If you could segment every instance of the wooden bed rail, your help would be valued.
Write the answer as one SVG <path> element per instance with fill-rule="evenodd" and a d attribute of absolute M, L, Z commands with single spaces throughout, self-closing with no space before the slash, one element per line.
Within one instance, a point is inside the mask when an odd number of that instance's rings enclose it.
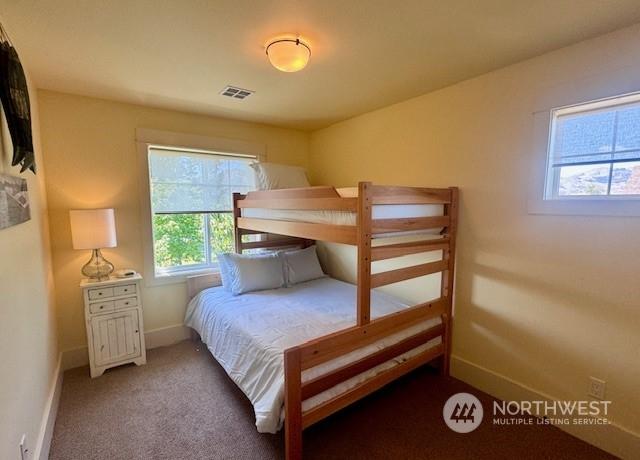
<path fill-rule="evenodd" d="M 393 367 L 357 385 L 351 389 L 319 405 L 308 411 L 302 412 L 302 425 L 303 429 L 331 415 L 339 410 L 368 395 L 409 372 L 443 355 L 443 349 L 442 345 L 436 345 L 407 359 Z"/>
<path fill-rule="evenodd" d="M 236 229 L 273 234 L 353 245 L 359 245 L 359 229 L 365 228 L 359 219 L 369 219 L 372 225 L 367 225 L 369 238 L 375 235 L 448 227 L 451 223 L 449 215 L 415 218 L 371 219 L 371 206 L 376 205 L 411 204 L 432 204 L 450 206 L 452 202 L 452 189 L 446 189 L 394 186 L 380 186 L 363 182 L 358 185 L 358 197 L 341 197 L 334 187 L 321 186 L 305 188 L 250 192 L 246 195 L 234 194 L 234 203 L 233 207 Z M 243 217 L 242 209 L 256 209 L 344 211 L 356 213 L 356 225 L 339 225 Z M 363 212 L 365 204 L 370 212 Z"/>
<path fill-rule="evenodd" d="M 448 204 L 452 203 L 451 188 L 430 188 L 399 186 L 389 186 L 373 185 L 368 182 L 373 202 L 373 204 Z"/>
<path fill-rule="evenodd" d="M 287 460 L 302 459 L 302 430 L 411 371 L 437 358 L 441 360 L 441 373 L 448 374 L 451 349 L 451 328 L 458 205 L 458 189 L 382 186 L 362 182 L 358 184 L 358 198 L 342 198 L 333 187 L 320 187 L 254 192 L 245 195 L 233 194 L 236 252 L 259 247 L 275 247 L 318 240 L 357 245 L 357 284 L 356 325 L 286 350 L 284 354 L 285 389 L 285 447 Z M 371 289 L 405 280 L 441 273 L 440 298 L 371 320 Z M 350 211 L 356 213 L 356 225 L 334 225 L 243 217 L 240 210 L 249 208 Z M 344 355 L 437 317 L 441 319 L 440 323 L 348 364 L 313 379 L 302 381 L 304 371 Z M 428 217 L 383 219 L 372 219 L 372 206 L 389 204 L 442 204 L 443 215 Z M 393 366 L 377 369 L 377 373 L 327 401 L 303 412 L 302 405 L 304 401 L 350 379 L 393 359 L 397 360 Z M 442 254 L 441 260 L 380 272 L 372 273 L 372 262 L 439 250 Z M 373 239 L 390 233 L 415 231 L 440 228 L 440 235 L 403 243 L 372 245 Z M 244 242 L 242 236 L 257 233 L 287 235 L 265 241 Z M 441 342 L 426 348 L 425 344 L 440 336 Z"/>
<path fill-rule="evenodd" d="M 238 217 L 237 223 L 239 230 L 251 229 L 264 234 L 285 235 L 314 240 L 329 241 L 352 245 L 356 243 L 356 230 L 354 226 L 346 225 L 335 225 L 275 220 L 256 218 Z"/>
<path fill-rule="evenodd" d="M 232 195 L 233 205 L 234 233 L 234 244 L 236 253 L 242 254 L 244 250 L 259 249 L 273 249 L 291 247 L 297 246 L 302 247 L 306 247 L 313 243 L 309 236 L 299 237 L 295 235 L 278 233 L 273 231 L 260 231 L 258 224 L 252 228 L 243 228 L 251 225 L 242 225 L 246 219 L 241 217 L 242 204 L 246 201 L 246 195 L 235 193 Z M 270 238 L 263 238 L 256 241 L 245 241 L 243 237 L 247 235 L 273 236 Z"/>
<path fill-rule="evenodd" d="M 357 333 L 361 334 L 366 326 L 361 326 L 335 334 L 330 338 L 323 338 L 318 341 L 287 349 L 284 356 L 285 378 L 285 441 L 286 459 L 291 460 L 298 460 L 302 458 L 302 431 L 306 428 L 417 368 L 444 355 L 446 348 L 444 344 L 446 322 L 431 327 L 364 357 L 313 379 L 302 382 L 302 371 L 363 346 L 363 342 L 347 342 L 338 347 L 331 346 L 331 341 Z M 304 401 L 356 376 L 404 355 L 396 365 L 379 370 L 372 376 L 360 382 L 352 384 L 347 390 L 305 411 L 301 408 Z M 320 357 L 314 356 L 315 348 L 324 343 L 331 352 Z M 442 342 L 415 352 L 417 347 L 424 346 L 431 340 L 442 336 Z M 442 311 L 435 311 L 430 315 L 421 315 L 420 322 L 438 316 Z M 403 311 L 393 319 L 397 321 L 409 312 Z M 376 336 L 374 341 L 389 335 L 388 333 Z"/>
<path fill-rule="evenodd" d="M 301 354 L 302 370 L 310 368 L 360 348 L 419 323 L 441 315 L 446 312 L 446 299 L 440 299 L 435 301 L 417 305 L 408 309 L 379 318 L 364 326 L 355 326 L 308 342 L 300 346 Z"/>
<path fill-rule="evenodd" d="M 306 382 L 302 383 L 301 391 L 303 401 L 333 387 L 341 382 L 345 381 L 380 364 L 384 363 L 398 356 L 414 349 L 441 335 L 443 330 L 442 323 L 424 331 L 420 332 L 395 344 L 371 354 L 351 364 L 343 366 L 333 371 Z M 306 363 L 302 362 L 302 368 L 304 369 Z"/>

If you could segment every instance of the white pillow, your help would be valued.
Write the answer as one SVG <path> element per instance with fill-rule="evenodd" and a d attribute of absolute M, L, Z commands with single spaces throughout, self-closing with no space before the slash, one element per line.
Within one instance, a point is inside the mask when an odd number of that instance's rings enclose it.
<path fill-rule="evenodd" d="M 277 164 L 273 163 L 253 163 L 251 165 L 255 174 L 255 183 L 258 190 L 267 190 L 293 188 L 309 187 L 310 185 L 306 176 L 305 170 L 301 167 Z"/>
<path fill-rule="evenodd" d="M 287 285 L 292 285 L 320 278 L 326 276 L 322 270 L 318 259 L 315 245 L 301 250 L 283 252 L 285 271 L 287 275 Z"/>
<path fill-rule="evenodd" d="M 222 253 L 217 255 L 217 259 L 219 267 L 221 278 L 223 288 L 228 291 L 232 291 L 231 287 L 233 279 L 228 260 L 229 253 Z"/>
<path fill-rule="evenodd" d="M 221 273 L 223 285 L 235 295 L 259 290 L 283 288 L 286 284 L 284 273 L 282 256 L 278 253 L 253 255 L 243 255 L 231 253 L 217 255 L 221 261 Z"/>

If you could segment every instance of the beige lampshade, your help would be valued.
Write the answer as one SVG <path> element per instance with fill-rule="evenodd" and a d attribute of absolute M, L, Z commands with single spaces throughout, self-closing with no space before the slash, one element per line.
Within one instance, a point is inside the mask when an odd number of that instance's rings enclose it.
<path fill-rule="evenodd" d="M 73 247 L 75 249 L 95 249 L 116 247 L 117 245 L 114 213 L 114 209 L 93 209 L 89 210 L 70 210 L 70 217 Z"/>

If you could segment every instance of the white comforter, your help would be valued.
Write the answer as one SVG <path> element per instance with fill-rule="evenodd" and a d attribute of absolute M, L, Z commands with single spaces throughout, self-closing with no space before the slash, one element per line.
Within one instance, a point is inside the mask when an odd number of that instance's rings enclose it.
<path fill-rule="evenodd" d="M 309 340 L 355 325 L 356 286 L 327 277 L 286 288 L 256 292 L 234 296 L 220 286 L 204 290 L 191 301 L 186 312 L 185 324 L 198 332 L 210 351 L 253 404 L 258 432 L 274 433 L 282 426 L 284 391 L 283 350 Z M 439 323 L 441 319 L 435 318 L 304 372 L 303 382 L 365 356 Z M 306 410 L 343 392 L 362 381 L 395 365 L 410 356 L 439 343 L 441 339 L 437 337 L 425 345 L 359 375 L 305 401 L 302 408 Z M 407 308 L 407 304 L 386 294 L 372 291 L 371 313 L 374 318 Z"/>

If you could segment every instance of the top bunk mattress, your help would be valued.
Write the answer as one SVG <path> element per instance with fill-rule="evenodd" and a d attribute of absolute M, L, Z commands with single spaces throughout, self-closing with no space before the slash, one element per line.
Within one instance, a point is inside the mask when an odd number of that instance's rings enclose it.
<path fill-rule="evenodd" d="M 242 217 L 298 222 L 302 222 L 335 225 L 356 225 L 356 213 L 349 211 L 319 210 L 287 210 L 256 208 L 243 208 Z M 444 215 L 444 208 L 442 204 L 384 204 L 372 206 L 372 219 L 413 218 L 439 216 Z M 350 187 L 346 188 L 335 188 L 341 198 L 350 198 L 357 197 L 358 193 L 357 187 Z M 441 229 L 429 229 L 418 233 L 438 234 Z"/>

